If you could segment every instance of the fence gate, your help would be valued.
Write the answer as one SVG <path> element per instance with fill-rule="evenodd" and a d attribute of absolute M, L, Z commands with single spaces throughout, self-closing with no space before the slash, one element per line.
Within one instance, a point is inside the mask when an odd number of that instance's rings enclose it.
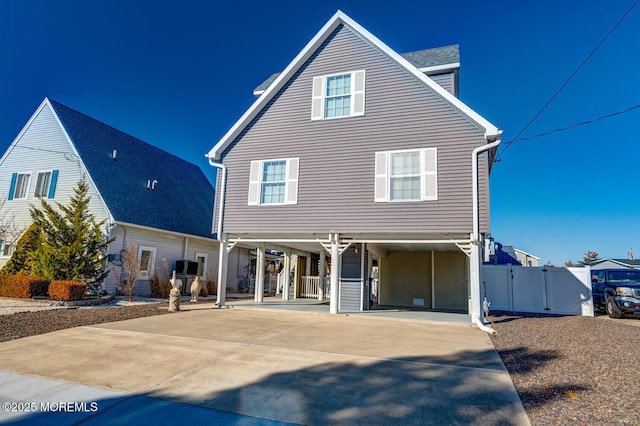
<path fill-rule="evenodd" d="M 490 309 L 517 312 L 543 313 L 594 316 L 589 267 L 581 268 L 524 267 L 509 265 L 482 265 L 482 281 L 487 298 L 491 303 Z"/>

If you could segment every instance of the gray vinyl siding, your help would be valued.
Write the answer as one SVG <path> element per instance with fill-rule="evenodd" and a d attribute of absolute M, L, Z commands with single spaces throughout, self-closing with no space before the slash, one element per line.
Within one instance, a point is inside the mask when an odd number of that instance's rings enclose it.
<path fill-rule="evenodd" d="M 228 169 L 223 231 L 231 233 L 257 232 L 280 233 L 376 232 L 469 233 L 472 229 L 471 152 L 484 143 L 483 130 L 463 116 L 449 104 L 384 55 L 345 28 L 340 27 L 281 90 L 224 153 L 223 160 Z M 438 201 L 391 203 L 374 203 L 374 152 L 427 147 L 438 147 Z M 313 77 L 362 69 L 366 70 L 365 116 L 311 121 L 311 94 Z M 247 196 L 251 160 L 299 158 L 299 188 L 297 205 L 277 206 L 247 206 Z M 480 163 L 481 230 L 487 229 L 487 156 Z"/>
<path fill-rule="evenodd" d="M 446 90 L 455 96 L 456 96 L 455 89 L 455 81 L 453 72 L 449 73 L 433 75 L 427 75 Z"/>

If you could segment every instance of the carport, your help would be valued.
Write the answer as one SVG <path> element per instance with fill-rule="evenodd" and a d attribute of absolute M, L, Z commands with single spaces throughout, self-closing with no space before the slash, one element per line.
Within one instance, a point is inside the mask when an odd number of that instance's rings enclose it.
<path fill-rule="evenodd" d="M 472 256 L 475 247 L 469 235 L 425 235 L 347 234 L 332 233 L 321 236 L 316 234 L 300 235 L 244 235 L 224 234 L 221 243 L 218 283 L 226 282 L 226 264 L 229 252 L 237 247 L 256 249 L 256 290 L 254 302 L 263 303 L 263 294 L 265 250 L 282 252 L 284 261 L 282 274 L 284 278 L 281 295 L 283 301 L 297 300 L 299 296 L 293 276 L 294 262 L 292 256 L 305 258 L 306 271 L 299 274 L 316 280 L 318 289 L 318 301 L 324 301 L 328 293 L 329 313 L 366 312 L 372 307 L 372 282 L 378 279 L 379 289 L 376 305 L 399 309 L 434 310 L 469 314 L 469 306 L 480 305 L 479 290 L 474 301 L 471 283 L 474 270 Z M 219 284 L 218 293 L 218 305 L 225 306 L 225 288 Z M 311 276 L 311 258 L 317 266 L 317 275 Z M 373 264 L 378 266 L 379 275 L 372 275 Z"/>

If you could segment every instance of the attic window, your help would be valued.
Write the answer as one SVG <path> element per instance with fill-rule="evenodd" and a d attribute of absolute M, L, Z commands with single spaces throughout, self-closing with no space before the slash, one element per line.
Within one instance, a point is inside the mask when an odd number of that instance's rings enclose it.
<path fill-rule="evenodd" d="M 313 78 L 312 101 L 312 110 L 311 119 L 315 120 L 364 115 L 365 70 L 317 77 Z"/>

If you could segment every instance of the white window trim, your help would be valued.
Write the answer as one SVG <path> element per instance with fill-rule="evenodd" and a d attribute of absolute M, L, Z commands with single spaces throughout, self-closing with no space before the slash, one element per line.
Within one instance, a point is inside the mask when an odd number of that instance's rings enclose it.
<path fill-rule="evenodd" d="M 299 158 L 282 158 L 278 159 L 256 160 L 251 162 L 249 183 L 248 200 L 248 205 L 273 206 L 293 205 L 297 204 L 298 192 L 299 162 Z M 284 200 L 282 203 L 262 203 L 261 199 L 263 179 L 264 164 L 270 162 L 280 162 L 285 161 L 285 177 Z"/>
<path fill-rule="evenodd" d="M 156 256 L 156 248 L 147 246 L 139 246 L 138 251 L 138 261 L 140 262 L 142 259 L 142 251 L 148 251 L 152 253 L 151 261 L 148 270 L 144 271 L 145 275 L 143 275 L 143 271 L 141 268 L 139 279 L 148 280 L 152 278 L 154 273 L 155 268 Z"/>
<path fill-rule="evenodd" d="M 33 194 L 34 198 L 48 198 L 51 186 L 53 175 L 53 170 L 40 170 L 42 171 L 38 171 L 34 172 L 35 176 L 35 186 L 34 184 Z M 49 173 L 49 182 L 45 191 L 43 195 L 38 196 L 36 193 L 38 181 L 38 178 L 41 173 Z"/>
<path fill-rule="evenodd" d="M 416 149 L 410 149 L 375 152 L 374 189 L 374 202 L 395 203 L 434 201 L 438 201 L 438 178 L 437 167 L 438 161 L 437 152 L 437 148 L 421 148 Z M 405 152 L 420 152 L 420 198 L 414 199 L 406 199 L 392 200 L 390 183 L 391 179 L 391 155 Z M 434 180 L 433 191 L 433 195 L 427 194 L 427 184 L 429 180 Z M 434 160 L 430 168 L 427 162 L 427 154 L 432 154 Z"/>
<path fill-rule="evenodd" d="M 356 71 L 349 71 L 319 76 L 313 78 L 312 91 L 311 120 L 330 120 L 365 115 L 365 95 L 366 79 L 365 70 L 358 70 Z M 327 80 L 329 78 L 344 75 L 351 75 L 350 104 L 350 114 L 333 117 L 325 117 L 325 113 Z"/>
<path fill-rule="evenodd" d="M 29 199 L 30 190 L 33 173 L 31 172 L 17 172 L 17 177 L 14 190 L 13 196 L 13 200 L 22 200 Z M 19 175 L 28 175 L 26 186 L 25 194 L 24 197 L 17 197 L 18 181 L 17 179 L 21 176 Z"/>

